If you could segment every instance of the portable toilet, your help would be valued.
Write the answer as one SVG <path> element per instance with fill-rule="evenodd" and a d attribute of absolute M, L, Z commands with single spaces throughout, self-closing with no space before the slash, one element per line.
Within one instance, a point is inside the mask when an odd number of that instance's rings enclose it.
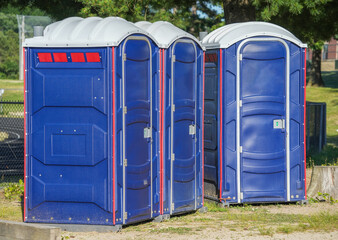
<path fill-rule="evenodd" d="M 306 199 L 305 168 L 306 164 L 305 137 L 305 80 L 306 46 L 290 32 L 279 26 L 270 23 L 258 22 L 247 22 L 227 25 L 212 32 L 203 39 L 202 44 L 206 47 L 205 68 L 205 168 L 205 192 L 206 198 L 229 203 L 278 202 L 301 201 Z"/>
<path fill-rule="evenodd" d="M 24 218 L 26 222 L 63 223 L 116 225 L 127 224 L 153 218 L 159 215 L 159 200 L 158 153 L 157 132 L 159 122 L 157 106 L 158 92 L 157 88 L 158 74 L 158 49 L 154 39 L 146 32 L 131 23 L 116 17 L 101 18 L 95 17 L 86 18 L 72 17 L 47 26 L 42 37 L 27 39 L 24 44 L 25 60 L 25 178 L 25 187 Z"/>
<path fill-rule="evenodd" d="M 143 21 L 135 24 L 144 29 L 154 37 L 159 45 L 160 49 L 160 70 L 161 74 L 160 81 L 161 98 L 160 103 L 161 122 L 160 131 L 161 174 L 161 199 L 163 204 L 161 208 L 161 214 L 166 215 L 178 214 L 199 209 L 203 206 L 203 144 L 202 140 L 203 128 L 203 65 L 204 52 L 200 43 L 195 37 L 180 29 L 168 22 L 160 21 L 153 23 Z"/>

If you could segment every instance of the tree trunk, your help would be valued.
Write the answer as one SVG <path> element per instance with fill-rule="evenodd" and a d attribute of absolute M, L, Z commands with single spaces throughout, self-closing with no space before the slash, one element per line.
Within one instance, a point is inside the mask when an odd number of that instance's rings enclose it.
<path fill-rule="evenodd" d="M 336 166 L 314 166 L 312 174 L 311 181 L 309 188 L 307 192 L 308 196 L 313 198 L 318 196 L 318 192 L 322 193 L 326 193 L 333 197 L 334 199 L 338 199 L 338 167 Z"/>
<path fill-rule="evenodd" d="M 241 22 L 254 21 L 256 18 L 255 12 L 255 8 L 252 4 L 251 0 L 223 0 L 224 16 L 225 20 L 225 24 L 236 23 Z"/>
<path fill-rule="evenodd" d="M 321 72 L 321 48 L 320 50 L 314 49 L 312 53 L 312 65 L 310 71 L 310 76 L 309 83 L 307 84 L 314 86 L 324 86 L 324 83 L 322 79 Z"/>

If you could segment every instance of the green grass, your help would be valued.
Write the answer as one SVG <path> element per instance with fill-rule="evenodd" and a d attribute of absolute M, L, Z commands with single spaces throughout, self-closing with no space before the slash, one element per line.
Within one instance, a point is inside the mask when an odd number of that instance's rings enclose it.
<path fill-rule="evenodd" d="M 23 101 L 23 81 L 16 80 L 12 80 L 0 79 L 0 89 L 5 89 L 5 91 L 2 98 L 3 101 Z"/>
<path fill-rule="evenodd" d="M 310 151 L 307 158 L 308 165 L 338 165 L 338 71 L 333 71 L 331 72 L 323 72 L 322 76 L 325 83 L 325 87 L 307 87 L 307 92 L 306 96 L 308 101 L 317 102 L 326 102 L 327 108 L 327 145 L 322 152 L 318 153 L 312 152 Z"/>
<path fill-rule="evenodd" d="M 167 228 L 154 229 L 149 232 L 159 233 L 163 233 L 178 234 L 187 234 L 191 233 L 193 229 L 192 228 L 184 227 L 165 227 Z"/>
<path fill-rule="evenodd" d="M 4 204 L 0 202 L 0 219 L 3 220 L 14 221 L 18 221 L 18 222 L 22 221 L 22 215 L 21 206 L 17 205 L 13 205 L 9 206 Z"/>
<path fill-rule="evenodd" d="M 228 208 L 220 207 L 219 204 L 216 203 L 212 201 L 213 202 L 207 201 L 206 200 L 205 205 L 208 209 L 208 212 L 228 212 L 229 210 Z"/>

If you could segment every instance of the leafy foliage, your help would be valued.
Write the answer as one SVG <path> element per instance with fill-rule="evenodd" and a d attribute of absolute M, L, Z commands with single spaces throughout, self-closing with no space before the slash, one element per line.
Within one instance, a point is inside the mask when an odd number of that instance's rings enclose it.
<path fill-rule="evenodd" d="M 15 7 L 11 4 L 4 4 L 5 5 L 0 5 L 0 78 L 14 79 L 18 79 L 19 63 L 19 45 L 18 24 L 16 14 L 31 15 L 44 15 L 46 14 L 42 11 L 29 5 L 22 8 Z M 31 27 L 37 24 L 34 24 L 35 18 L 30 18 L 25 26 Z M 27 31 L 32 31 L 32 29 L 27 29 Z M 0 3 L 5 2 L 0 0 Z"/>
<path fill-rule="evenodd" d="M 16 19 L 15 15 L 9 14 L 5 14 L 0 12 L 0 78 L 18 79 L 18 71 L 19 67 L 18 65 L 19 59 L 18 55 L 19 51 L 19 40 L 17 31 L 17 26 Z"/>
<path fill-rule="evenodd" d="M 321 75 L 321 50 L 325 41 L 336 35 L 338 32 L 338 21 L 336 20 L 338 15 L 338 1 L 334 0 L 277 0 L 273 1 L 269 0 L 253 0 L 253 3 L 260 12 L 258 18 L 265 21 L 269 21 L 277 24 L 289 30 L 304 42 L 306 42 L 313 51 L 312 59 L 312 63 L 310 75 L 310 85 L 317 85 L 321 86 L 324 85 Z"/>
<path fill-rule="evenodd" d="M 8 187 L 4 188 L 4 195 L 6 199 L 13 200 L 19 200 L 23 197 L 24 191 L 24 182 L 20 179 L 18 183 L 11 183 Z"/>
<path fill-rule="evenodd" d="M 330 203 L 331 204 L 338 203 L 338 200 L 337 200 L 330 195 L 331 194 L 318 192 L 316 197 L 312 198 L 309 198 L 309 202 L 312 203 L 326 202 Z"/>
<path fill-rule="evenodd" d="M 189 0 L 185 1 L 171 0 L 164 1 L 160 0 L 141 0 L 143 1 L 135 0 L 78 0 L 85 6 L 80 10 L 80 14 L 85 17 L 92 16 L 108 17 L 109 16 L 116 16 L 124 18 L 129 21 L 133 22 L 142 21 L 168 21 L 179 27 L 196 35 L 201 31 L 209 30 L 214 25 L 222 22 L 222 17 L 218 12 L 216 8 L 219 4 L 218 1 L 203 1 Z"/>

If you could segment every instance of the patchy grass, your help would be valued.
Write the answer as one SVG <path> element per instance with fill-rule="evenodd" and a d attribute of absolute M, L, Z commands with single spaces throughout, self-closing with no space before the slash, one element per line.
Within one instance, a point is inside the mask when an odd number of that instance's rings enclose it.
<path fill-rule="evenodd" d="M 208 209 L 208 212 L 228 212 L 229 209 L 228 208 L 224 208 L 222 207 L 218 204 L 214 202 L 211 202 L 207 201 L 206 203 L 205 201 L 205 205 Z"/>
<path fill-rule="evenodd" d="M 308 166 L 317 165 L 338 165 L 338 96 L 338 71 L 334 71 L 332 72 L 323 72 L 322 74 L 326 87 L 307 87 L 307 101 L 320 102 L 325 102 L 327 106 L 327 145 L 322 152 L 318 153 L 312 152 L 310 150 L 307 158 Z"/>
<path fill-rule="evenodd" d="M 22 215 L 21 202 L 7 200 L 4 198 L 4 194 L 2 190 L 0 190 L 0 219 L 5 220 L 22 222 Z"/>
<path fill-rule="evenodd" d="M 0 142 L 6 140 L 8 138 L 9 134 L 6 132 L 0 132 Z"/>
<path fill-rule="evenodd" d="M 185 234 L 189 234 L 194 230 L 193 228 L 185 227 L 167 227 L 165 228 L 159 228 L 151 230 L 150 232 L 159 233 L 163 233 L 178 234 L 180 235 Z"/>

